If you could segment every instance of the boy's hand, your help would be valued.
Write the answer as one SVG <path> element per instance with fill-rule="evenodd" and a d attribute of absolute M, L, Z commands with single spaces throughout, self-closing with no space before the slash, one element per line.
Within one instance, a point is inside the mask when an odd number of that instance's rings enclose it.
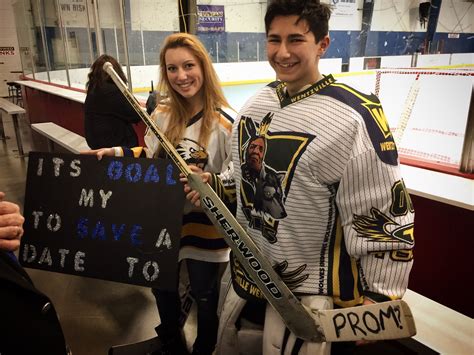
<path fill-rule="evenodd" d="M 186 193 L 186 197 L 191 203 L 197 207 L 200 207 L 200 195 L 198 191 L 193 190 L 188 184 L 188 179 L 182 174 L 180 174 L 180 180 L 184 185 L 184 192 Z M 193 173 L 193 174 L 197 174 L 201 176 L 202 181 L 205 183 L 212 183 L 212 174 L 208 172 L 205 172 L 200 168 L 194 165 L 188 165 Z"/>

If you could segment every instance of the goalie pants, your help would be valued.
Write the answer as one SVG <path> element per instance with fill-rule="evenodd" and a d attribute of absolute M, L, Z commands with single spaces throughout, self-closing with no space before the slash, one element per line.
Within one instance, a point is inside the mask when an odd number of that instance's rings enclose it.
<path fill-rule="evenodd" d="M 316 354 L 327 355 L 331 354 L 331 343 L 325 343 L 305 342 L 298 338 L 288 331 L 280 316 L 270 305 L 266 304 L 265 320 L 263 330 L 255 324 L 251 322 L 247 322 L 239 317 L 246 303 L 244 299 L 240 298 L 229 283 L 221 289 L 222 295 L 225 299 L 221 303 L 220 321 L 218 335 L 217 349 L 216 354 L 229 355 L 251 354 L 276 355 L 288 355 L 292 354 L 307 355 L 312 355 Z M 301 298 L 302 303 L 313 309 L 329 309 L 333 308 L 332 298 L 324 296 L 305 296 Z"/>
<path fill-rule="evenodd" d="M 218 291 L 217 287 L 218 281 L 220 263 L 214 263 L 190 259 L 185 259 L 191 288 L 191 293 L 197 305 L 197 336 L 192 348 L 202 354 L 211 354 L 215 347 L 217 336 L 218 321 L 217 314 Z M 180 333 L 180 324 L 179 320 L 181 312 L 181 303 L 178 291 L 178 285 L 174 291 L 168 291 L 153 289 L 151 290 L 155 296 L 161 321 L 160 328 L 160 335 L 166 338 L 171 338 Z"/>

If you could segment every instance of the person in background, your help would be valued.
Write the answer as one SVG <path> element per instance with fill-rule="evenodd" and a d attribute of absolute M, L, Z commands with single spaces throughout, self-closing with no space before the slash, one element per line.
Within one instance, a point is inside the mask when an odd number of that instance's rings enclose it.
<path fill-rule="evenodd" d="M 21 238 L 23 234 L 23 225 L 24 219 L 20 212 L 19 206 L 13 203 L 4 200 L 5 194 L 0 191 L 0 303 L 1 307 L 0 314 L 0 354 L 5 355 L 30 354 L 39 354 L 62 355 L 69 353 L 57 315 L 51 300 L 44 294 L 36 288 L 26 271 L 22 268 L 13 252 L 19 248 Z"/>
<path fill-rule="evenodd" d="M 152 89 L 149 93 L 149 95 L 146 102 L 146 110 L 149 115 L 153 114 L 152 113 L 155 109 L 157 105 L 160 100 L 158 97 L 159 96 L 157 92 L 153 90 Z"/>
<path fill-rule="evenodd" d="M 167 95 L 167 100 L 158 105 L 152 114 L 152 118 L 157 124 L 185 161 L 197 171 L 205 171 L 215 174 L 220 174 L 229 154 L 228 147 L 234 112 L 230 109 L 219 84 L 218 78 L 206 49 L 196 36 L 184 33 L 169 35 L 164 41 L 160 55 L 160 91 Z M 197 304 L 197 336 L 194 342 L 192 353 L 210 355 L 214 352 L 217 337 L 218 319 L 217 314 L 219 269 L 221 265 L 229 261 L 229 248 L 203 211 L 187 202 L 184 210 L 179 260 L 185 260 L 191 288 L 191 293 Z M 187 350 L 179 322 L 181 308 L 177 284 L 175 291 L 154 290 L 161 322 L 156 330 L 162 344 L 161 349 L 155 354 L 186 354 Z M 91 151 L 87 154 L 95 154 L 100 158 L 104 156 L 146 156 L 150 158 L 163 157 L 167 156 L 152 132 L 147 131 L 145 138 L 146 147 L 129 149 L 125 147 L 116 147 Z"/>
<path fill-rule="evenodd" d="M 375 95 L 366 95 L 319 72 L 319 61 L 329 47 L 328 24 L 331 12 L 329 6 L 317 0 L 274 0 L 269 2 L 265 17 L 268 61 L 275 71 L 279 80 L 269 84 L 248 100 L 239 113 L 232 133 L 232 174 L 221 173 L 219 182 L 212 174 L 202 173 L 202 178 L 213 186 L 219 185 L 235 188 L 237 205 L 236 218 L 291 290 L 307 304 L 317 304 L 316 309 L 356 306 L 402 298 L 406 290 L 413 261 L 414 235 L 414 209 L 401 176 L 397 150 L 380 102 Z M 221 319 L 238 319 L 232 313 L 246 308 L 234 300 L 239 299 L 251 306 L 255 315 L 258 307 L 264 310 L 262 354 L 326 354 L 330 352 L 337 354 L 353 353 L 356 345 L 365 343 L 326 343 L 304 342 L 288 332 L 280 317 L 255 290 L 253 281 L 234 258 L 231 263 L 233 285 L 224 302 Z M 238 324 L 220 323 L 217 353 L 228 355 L 237 354 L 239 350 Z M 199 206 L 199 193 L 186 185 L 187 198 Z M 223 200 L 232 203 L 224 189 L 215 189 Z"/>
<path fill-rule="evenodd" d="M 149 91 L 149 95 L 147 99 L 145 107 L 146 107 L 146 112 L 150 115 L 151 115 L 157 106 L 165 97 L 161 95 L 161 93 L 157 91 L 154 90 L 153 85 L 153 81 L 151 81 L 151 90 Z"/>
<path fill-rule="evenodd" d="M 94 62 L 88 75 L 88 81 L 86 85 L 87 90 L 87 94 L 84 106 L 85 120 L 84 119 L 85 138 L 90 148 L 95 149 L 114 146 L 120 146 L 133 147 L 138 145 L 138 139 L 133 124 L 140 122 L 140 117 L 129 104 L 123 95 L 103 68 L 104 62 L 110 62 L 114 69 L 126 84 L 127 80 L 121 66 L 116 59 L 109 55 L 102 55 Z"/>

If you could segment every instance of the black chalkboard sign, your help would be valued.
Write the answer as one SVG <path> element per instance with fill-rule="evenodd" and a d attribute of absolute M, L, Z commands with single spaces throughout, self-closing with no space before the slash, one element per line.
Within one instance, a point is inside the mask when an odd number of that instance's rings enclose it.
<path fill-rule="evenodd" d="M 182 185 L 179 181 L 179 171 L 170 160 L 152 159 L 118 158 L 105 157 L 99 162 L 95 156 L 30 152 L 29 157 L 24 208 L 25 230 L 19 255 L 20 263 L 26 267 L 164 289 L 173 289 L 177 283 L 177 262 L 183 205 L 185 200 Z"/>

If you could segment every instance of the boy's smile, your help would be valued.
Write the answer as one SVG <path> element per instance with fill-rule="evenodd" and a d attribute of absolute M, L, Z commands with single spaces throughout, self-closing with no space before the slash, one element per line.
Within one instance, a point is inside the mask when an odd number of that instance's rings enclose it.
<path fill-rule="evenodd" d="M 329 37 L 325 36 L 322 40 L 316 43 L 314 34 L 310 32 L 308 24 L 305 20 L 300 20 L 297 24 L 298 16 L 293 15 L 289 16 L 279 16 L 275 17 L 270 26 L 267 36 L 267 53 L 269 62 L 274 69 L 279 80 L 283 81 L 287 84 L 288 94 L 293 95 L 300 91 L 304 86 L 313 84 L 322 78 L 318 68 L 319 59 L 325 52 L 329 44 Z"/>

